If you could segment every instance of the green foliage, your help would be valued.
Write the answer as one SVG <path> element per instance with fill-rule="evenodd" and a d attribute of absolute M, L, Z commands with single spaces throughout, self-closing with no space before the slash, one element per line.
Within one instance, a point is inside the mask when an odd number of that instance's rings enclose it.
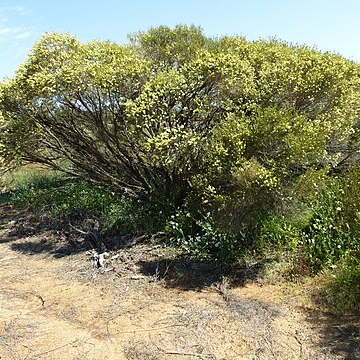
<path fill-rule="evenodd" d="M 356 196 L 359 185 L 353 181 L 358 177 L 358 171 L 354 171 L 348 178 L 325 180 L 314 187 L 310 194 L 303 177 L 297 189 L 298 197 L 290 203 L 286 209 L 280 209 L 276 212 L 256 220 L 260 230 L 256 239 L 256 250 L 261 252 L 265 250 L 267 254 L 271 249 L 292 254 L 296 273 L 296 271 L 315 274 L 324 269 L 333 267 L 345 257 L 350 256 L 359 245 L 359 220 L 352 215 L 358 211 L 359 207 L 354 206 L 358 200 Z M 301 187 L 308 196 L 300 200 L 299 193 Z M 310 174 L 308 179 L 314 179 L 314 174 Z"/>
<path fill-rule="evenodd" d="M 303 229 L 303 248 L 308 264 L 314 272 L 335 264 L 344 257 L 358 248 L 360 243 L 359 239 L 360 231 L 360 219 L 358 215 L 360 208 L 359 180 L 359 172 L 358 168 L 354 168 L 346 178 L 333 180 L 329 185 L 320 192 L 316 199 L 310 202 L 309 206 L 313 212 L 313 216 L 309 222 L 308 226 Z"/>
<path fill-rule="evenodd" d="M 262 220 L 258 220 L 261 227 L 256 239 L 256 251 L 264 254 L 268 254 L 272 252 L 278 253 L 287 251 L 288 252 L 294 251 L 300 242 L 301 236 L 301 229 L 288 218 L 286 218 L 282 215 L 277 215 L 268 216 L 268 217 Z"/>
<path fill-rule="evenodd" d="M 354 250 L 348 252 L 342 261 L 338 263 L 335 269 L 331 273 L 327 275 L 328 279 L 325 291 L 325 296 L 330 305 L 340 312 L 347 313 L 360 314 L 360 245 Z"/>
<path fill-rule="evenodd" d="M 57 178 L 62 175 L 53 171 L 39 167 L 22 167 L 10 172 L 8 172 L 1 176 L 0 181 L 0 185 L 4 191 L 14 191 L 17 189 L 25 187 L 32 183 L 34 181 L 44 182 L 47 181 L 51 182 L 51 179 Z"/>
<path fill-rule="evenodd" d="M 177 198 L 177 202 L 183 202 L 190 184 L 198 176 L 207 188 L 218 187 L 218 183 L 229 183 L 229 188 L 243 188 L 235 196 L 247 198 L 259 184 L 266 198 L 268 192 L 278 192 L 311 167 L 337 169 L 358 160 L 358 140 L 357 122 L 359 111 L 359 66 L 339 56 L 320 53 L 311 49 L 274 41 L 247 42 L 244 38 L 228 37 L 210 40 L 195 26 L 178 26 L 173 29 L 160 27 L 133 35 L 130 44 L 122 46 L 109 42 L 94 41 L 83 45 L 70 35 L 47 34 L 36 44 L 26 63 L 19 69 L 15 78 L 2 83 L 0 91 L 1 130 L 1 156 L 4 166 L 18 160 L 38 162 L 129 194 L 140 197 L 147 193 L 166 193 Z M 233 196 L 221 186 L 218 196 Z M 249 203 L 258 196 L 250 195 Z"/>
<path fill-rule="evenodd" d="M 360 174 L 360 170 L 359 166 L 354 166 L 351 170 L 347 177 L 345 182 L 343 198 L 342 225 L 343 229 L 348 232 L 350 236 L 354 239 L 360 239 Z"/>
<path fill-rule="evenodd" d="M 173 66 L 178 67 L 182 65 L 193 58 L 195 53 L 201 49 L 210 45 L 211 44 L 211 40 L 205 37 L 201 28 L 194 26 L 189 26 L 177 25 L 173 30 L 165 26 L 160 26 L 156 28 L 152 28 L 145 32 L 140 32 L 129 35 L 130 42 L 135 51 L 141 56 L 146 59 L 151 59 L 156 67 L 162 68 L 163 67 Z"/>
<path fill-rule="evenodd" d="M 73 219 L 82 219 L 88 216 L 100 218 L 103 229 L 111 230 L 121 235 L 131 235 L 139 233 L 153 234 L 163 229 L 164 225 L 169 218 L 174 206 L 168 198 L 160 202 L 159 197 L 153 198 L 136 199 L 128 196 L 120 196 L 103 187 L 93 185 L 82 180 L 66 177 L 60 173 L 37 168 L 33 169 L 22 168 L 2 178 L 1 184 L 9 192 L 6 201 L 12 202 L 15 206 L 36 212 L 48 212 L 54 220 Z"/>
<path fill-rule="evenodd" d="M 237 247 L 240 243 L 236 237 L 228 232 L 220 229 L 213 217 L 209 213 L 205 215 L 196 214 L 196 217 L 186 209 L 176 211 L 168 223 L 167 228 L 172 244 L 182 249 L 191 255 L 200 258 L 229 263 L 235 262 L 239 257 L 239 252 Z"/>
<path fill-rule="evenodd" d="M 343 194 L 343 189 L 341 184 L 335 182 L 327 187 L 319 196 L 316 200 L 309 204 L 313 214 L 308 226 L 303 229 L 302 244 L 301 248 L 305 255 L 306 261 L 314 273 L 325 267 L 335 264 L 350 247 L 352 240 L 347 231 L 342 228 Z"/>
<path fill-rule="evenodd" d="M 121 196 L 119 200 L 111 205 L 110 210 L 107 217 L 112 229 L 118 233 L 124 235 L 140 233 L 146 233 L 150 235 L 156 235 L 157 232 L 163 231 L 172 214 L 175 212 L 175 206 L 171 199 L 158 195 L 156 196 L 148 196 L 138 199 L 127 196 Z"/>
<path fill-rule="evenodd" d="M 19 68 L 15 77 L 0 84 L 0 159 L 2 169 L 23 162 L 39 163 L 67 173 L 73 178 L 38 180 L 15 191 L 13 199 L 27 206 L 50 208 L 56 214 L 72 214 L 83 210 L 100 213 L 112 228 L 122 234 L 141 232 L 155 233 L 166 226 L 175 243 L 196 256 L 234 262 L 246 251 L 263 254 L 273 251 L 290 253 L 312 273 L 352 259 L 360 234 L 359 152 L 360 148 L 360 65 L 339 56 L 277 41 L 250 41 L 237 37 L 208 38 L 196 26 L 178 26 L 172 29 L 163 26 L 133 35 L 127 45 L 98 41 L 82 44 L 70 34 L 45 34 L 35 45 L 27 61 Z M 337 284 L 346 284 L 342 279 L 357 279 L 348 266 Z"/>
<path fill-rule="evenodd" d="M 16 173 L 16 181 L 12 185 L 11 195 L 10 199 L 16 206 L 23 207 L 33 211 L 48 211 L 56 218 L 77 216 L 80 214 L 91 214 L 95 216 L 103 216 L 109 211 L 109 207 L 117 201 L 117 197 L 109 191 L 103 188 L 97 186 L 93 186 L 81 180 L 70 178 L 54 173 L 43 173 L 35 170 L 30 172 L 24 171 L 20 173 Z"/>

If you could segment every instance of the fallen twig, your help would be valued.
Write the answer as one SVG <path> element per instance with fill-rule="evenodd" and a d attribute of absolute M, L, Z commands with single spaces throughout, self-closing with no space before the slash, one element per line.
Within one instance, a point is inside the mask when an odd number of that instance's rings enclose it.
<path fill-rule="evenodd" d="M 303 352 L 303 345 L 301 341 L 298 337 L 298 336 L 295 335 L 294 337 L 298 344 L 299 344 L 300 348 L 300 355 L 302 358 Z"/>
<path fill-rule="evenodd" d="M 16 259 L 19 257 L 17 256 L 10 256 L 12 257 L 7 257 L 0 259 L 0 261 L 6 261 Z"/>
<path fill-rule="evenodd" d="M 141 275 L 133 275 L 135 276 L 130 276 L 130 279 L 133 280 L 141 280 L 146 278 L 145 276 Z"/>
<path fill-rule="evenodd" d="M 210 357 L 214 358 L 214 355 L 210 354 L 196 353 L 187 352 L 175 351 L 163 351 L 164 354 L 179 355 L 187 356 L 198 357 Z"/>
<path fill-rule="evenodd" d="M 78 339 L 72 341 L 56 347 L 52 348 L 49 349 L 43 352 L 35 354 L 36 355 L 31 356 L 30 360 L 33 359 L 37 359 L 41 356 L 45 355 L 49 353 L 60 349 L 71 345 L 76 343 L 77 341 L 78 343 Z"/>
<path fill-rule="evenodd" d="M 147 331 L 155 331 L 178 326 L 183 326 L 180 324 L 170 324 L 172 325 L 167 325 L 159 327 L 147 328 L 143 328 L 131 330 L 127 330 L 118 332 L 116 332 L 116 334 L 120 334 L 129 333 Z"/>
<path fill-rule="evenodd" d="M 43 305 L 44 307 L 45 301 L 41 295 L 37 294 L 34 295 L 38 298 L 39 298 L 42 303 L 42 307 Z"/>
<path fill-rule="evenodd" d="M 14 292 L 14 293 L 30 295 L 37 297 L 42 303 L 42 307 L 43 305 L 44 307 L 45 301 L 41 295 L 36 293 L 32 291 L 28 291 L 5 288 L 0 288 L 0 291 L 9 292 Z"/>

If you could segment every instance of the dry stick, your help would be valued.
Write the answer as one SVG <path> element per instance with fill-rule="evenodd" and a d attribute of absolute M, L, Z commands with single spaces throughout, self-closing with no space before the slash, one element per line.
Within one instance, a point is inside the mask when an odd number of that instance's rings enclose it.
<path fill-rule="evenodd" d="M 300 355 L 302 358 L 303 352 L 303 345 L 300 339 L 295 335 L 294 336 L 295 340 L 297 341 L 300 346 Z"/>
<path fill-rule="evenodd" d="M 7 257 L 0 259 L 0 261 L 6 261 L 16 259 L 19 257 L 17 256 L 10 256 L 12 257 Z"/>
<path fill-rule="evenodd" d="M 163 351 L 164 354 L 181 355 L 197 357 L 213 357 L 213 355 L 211 354 L 193 353 L 188 352 L 172 351 Z"/>
<path fill-rule="evenodd" d="M 116 332 L 116 334 L 120 334 L 129 333 L 145 331 L 152 331 L 161 330 L 167 328 L 178 326 L 183 326 L 180 324 L 171 324 L 173 325 L 168 325 L 160 327 L 148 328 L 143 328 L 131 330 L 127 330 L 118 332 Z"/>
<path fill-rule="evenodd" d="M 42 302 L 42 306 L 44 306 L 45 302 L 45 301 L 42 296 L 38 294 L 33 294 Z"/>
<path fill-rule="evenodd" d="M 36 359 L 41 356 L 45 355 L 49 353 L 60 349 L 71 345 L 79 341 L 78 340 L 77 338 L 76 340 L 74 340 L 65 344 L 52 348 L 40 353 L 34 355 L 29 359 Z"/>
<path fill-rule="evenodd" d="M 64 344 L 47 350 L 41 353 L 36 354 L 31 357 L 30 360 L 33 359 L 38 359 L 39 356 L 45 355 L 49 353 L 60 349 L 71 345 L 76 343 L 80 343 L 82 341 L 87 337 L 90 332 L 90 329 L 83 337 L 79 338 L 76 339 L 70 342 Z"/>
<path fill-rule="evenodd" d="M 42 306 L 44 306 L 45 302 L 45 301 L 41 295 L 36 293 L 32 291 L 20 290 L 12 289 L 0 288 L 0 291 L 6 291 L 10 292 L 11 291 L 17 293 L 23 293 L 28 295 L 32 295 L 36 297 L 42 302 Z"/>

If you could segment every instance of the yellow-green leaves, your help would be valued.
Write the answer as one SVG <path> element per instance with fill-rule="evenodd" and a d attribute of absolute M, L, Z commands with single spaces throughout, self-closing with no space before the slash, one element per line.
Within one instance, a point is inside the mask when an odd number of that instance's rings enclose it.
<path fill-rule="evenodd" d="M 165 26 L 161 26 L 149 29 L 148 31 L 130 35 L 129 37 L 131 41 L 132 47 L 139 57 L 152 61 L 154 69 L 165 69 L 169 67 L 179 68 L 193 58 L 196 54 L 212 44 L 214 42 L 210 39 L 205 37 L 200 27 L 192 26 L 186 26 L 178 25 L 172 29 Z"/>
<path fill-rule="evenodd" d="M 193 161 L 197 154 L 198 148 L 201 144 L 201 137 L 195 132 L 187 129 L 182 125 L 170 129 L 168 128 L 154 136 L 148 139 L 145 143 L 145 150 L 147 151 L 149 160 L 154 167 L 166 167 L 168 171 L 175 173 L 182 174 L 188 172 L 193 169 L 194 165 Z"/>
<path fill-rule="evenodd" d="M 311 169 L 334 168 L 359 161 L 354 155 L 360 148 L 360 133 L 358 123 L 360 112 L 360 74 L 359 65 L 333 54 L 322 54 L 315 50 L 275 41 L 261 41 L 249 42 L 244 38 L 232 37 L 209 39 L 196 27 L 178 26 L 173 29 L 160 27 L 132 36 L 130 45 L 120 45 L 107 41 L 94 41 L 83 44 L 70 34 L 45 34 L 35 45 L 28 59 L 19 69 L 15 78 L 0 87 L 0 142 L 7 153 L 35 161 L 40 161 L 56 166 L 68 163 L 77 174 L 131 193 L 158 191 L 163 187 L 183 194 L 190 184 L 194 191 L 214 197 L 219 201 L 237 195 L 242 202 L 252 192 L 264 191 L 266 200 L 269 193 L 277 194 L 282 188 L 293 186 L 297 178 Z"/>
<path fill-rule="evenodd" d="M 55 96 L 60 93 L 73 93 L 92 90 L 96 87 L 112 91 L 124 90 L 129 86 L 138 86 L 148 67 L 148 62 L 138 60 L 134 52 L 129 49 L 110 42 L 94 41 L 83 45 L 74 37 L 68 34 L 45 34 L 35 45 L 27 61 L 19 69 L 16 77 L 20 86 L 32 96 L 44 97 Z"/>

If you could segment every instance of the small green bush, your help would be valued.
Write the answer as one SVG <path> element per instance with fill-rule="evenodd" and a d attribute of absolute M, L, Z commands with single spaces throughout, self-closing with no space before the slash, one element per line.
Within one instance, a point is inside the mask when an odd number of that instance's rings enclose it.
<path fill-rule="evenodd" d="M 162 196 L 153 196 L 153 195 L 137 199 L 136 198 L 125 196 L 121 196 L 117 202 L 111 204 L 109 213 L 108 214 L 108 219 L 112 226 L 113 230 L 118 232 L 120 234 L 127 234 L 140 233 L 155 234 L 164 229 L 170 217 L 174 212 L 174 205 L 172 199 L 165 198 Z"/>
<path fill-rule="evenodd" d="M 349 176 L 341 178 L 325 178 L 311 194 L 307 191 L 306 197 L 299 195 L 288 204 L 287 208 L 276 211 L 260 213 L 256 218 L 258 232 L 255 238 L 255 252 L 265 255 L 272 253 L 292 255 L 294 266 L 294 272 L 299 271 L 300 275 L 315 274 L 324 269 L 334 266 L 358 246 L 360 233 L 358 216 L 360 207 L 359 184 L 356 180 L 359 173 L 353 171 Z"/>
<path fill-rule="evenodd" d="M 339 311 L 357 314 L 360 314 L 360 245 L 355 250 L 348 252 L 341 262 L 339 262 L 337 266 L 329 276 L 325 294 L 329 304 Z"/>
<path fill-rule="evenodd" d="M 91 212 L 98 215 L 107 211 L 107 207 L 115 200 L 115 196 L 110 192 L 100 187 L 93 186 L 83 181 L 61 177 L 45 177 L 40 175 L 35 177 L 31 177 L 29 183 L 24 183 L 15 189 L 12 193 L 11 199 L 16 205 L 25 207 L 31 210 L 49 210 L 55 217 L 68 216 L 72 216 L 80 212 Z"/>
<path fill-rule="evenodd" d="M 200 258 L 228 263 L 232 263 L 238 260 L 241 247 L 241 237 L 237 234 L 232 234 L 219 228 L 213 216 L 209 212 L 205 215 L 198 213 L 195 216 L 187 210 L 183 209 L 177 211 L 171 218 L 168 224 L 167 231 L 169 232 L 172 244 L 184 250 L 191 255 Z"/>
<path fill-rule="evenodd" d="M 308 225 L 302 231 L 302 241 L 301 250 L 305 255 L 306 261 L 313 273 L 315 273 L 322 269 L 330 266 L 336 263 L 348 250 L 351 246 L 351 238 L 348 232 L 342 227 L 343 219 L 343 202 L 344 188 L 343 181 L 338 180 L 331 183 L 325 190 L 321 192 L 316 200 L 311 202 L 308 206 L 312 209 L 313 215 Z"/>
<path fill-rule="evenodd" d="M 24 168 L 8 175 L 3 179 L 3 183 L 10 192 L 8 199 L 18 207 L 27 209 L 34 212 L 45 211 L 49 212 L 53 218 L 60 220 L 66 217 L 98 216 L 104 221 L 112 220 L 108 215 L 112 210 L 121 200 L 117 195 L 102 187 L 92 185 L 82 180 L 66 177 L 62 174 L 52 171 L 47 171 L 43 169 L 28 169 Z"/>
<path fill-rule="evenodd" d="M 301 235 L 301 229 L 295 225 L 287 219 L 282 215 L 274 215 L 266 218 L 262 223 L 260 232 L 257 238 L 256 244 L 256 248 L 258 252 L 262 253 L 277 252 L 290 251 L 294 251 L 299 242 Z"/>
<path fill-rule="evenodd" d="M 36 212 L 41 211 L 48 211 L 54 219 L 75 218 L 89 216 L 97 216 L 101 221 L 104 228 L 111 229 L 121 235 L 140 233 L 152 234 L 162 229 L 169 218 L 173 207 L 171 200 L 153 196 L 139 199 L 123 195 L 118 195 L 103 187 L 94 185 L 82 180 L 66 177 L 62 174 L 56 172 L 36 169 L 30 170 L 25 168 L 8 175 L 2 182 L 4 187 L 10 190 L 10 195 L 6 198 L 17 206 Z"/>

